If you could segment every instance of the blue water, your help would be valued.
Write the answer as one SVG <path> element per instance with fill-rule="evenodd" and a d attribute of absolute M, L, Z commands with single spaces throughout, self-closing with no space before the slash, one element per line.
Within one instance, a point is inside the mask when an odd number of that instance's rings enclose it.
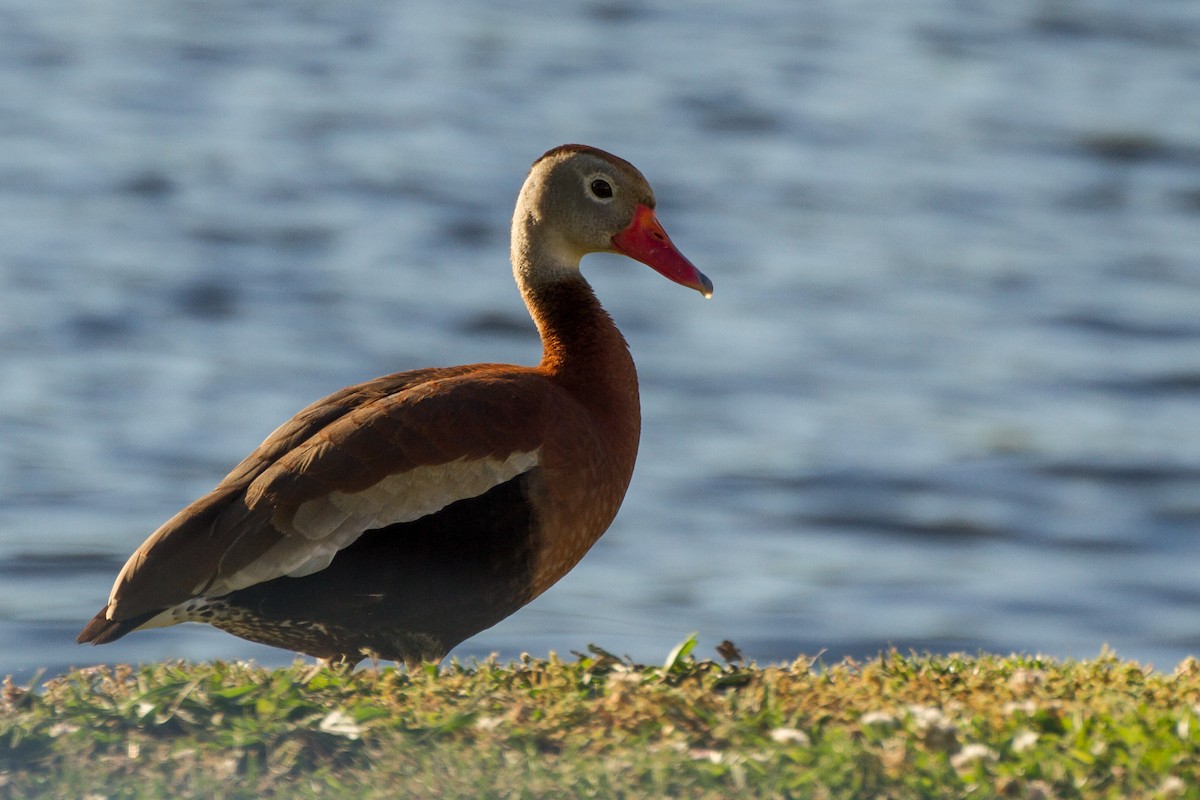
<path fill-rule="evenodd" d="M 691 2 L 225 2 L 59 4 L 0 1 L 0 673 L 165 657 L 292 659 L 198 625 L 143 633 L 99 649 L 76 647 L 73 636 L 102 603 L 124 558 L 158 524 L 215 482 L 281 421 L 310 401 L 346 384 L 409 367 L 488 360 L 537 361 L 538 344 L 508 274 L 506 227 L 528 163 L 554 144 L 581 140 L 636 162 L 656 187 L 663 224 L 717 287 L 709 303 L 621 258 L 590 256 L 584 269 L 629 339 L 642 376 L 645 426 L 638 471 L 618 522 L 575 572 L 525 610 L 461 647 L 460 656 L 579 650 L 591 642 L 653 662 L 690 631 L 700 631 L 703 653 L 727 637 L 758 661 L 871 654 L 884 647 L 1094 656 L 1104 646 L 1167 670 L 1200 645 L 1200 6 L 1178 2 Z"/>

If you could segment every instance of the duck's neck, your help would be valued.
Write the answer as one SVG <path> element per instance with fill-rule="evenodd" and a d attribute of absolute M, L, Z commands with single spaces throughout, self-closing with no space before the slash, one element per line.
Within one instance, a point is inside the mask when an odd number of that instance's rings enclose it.
<path fill-rule="evenodd" d="M 636 370 L 626 342 L 610 316 L 601 306 L 590 286 L 579 273 L 577 264 L 538 264 L 528 259 L 529 252 L 513 247 L 514 269 L 519 287 L 540 334 L 543 346 L 541 369 L 575 396 L 582 404 L 616 424 L 631 426 L 635 440 L 640 427 L 640 411 Z"/>
<path fill-rule="evenodd" d="M 627 344 L 608 313 L 601 306 L 590 286 L 580 275 L 574 278 L 529 288 L 525 293 L 525 299 L 540 334 L 543 346 L 542 368 L 566 379 L 578 376 L 607 383 L 615 379 L 619 382 L 629 381 L 636 388 L 636 375 Z"/>

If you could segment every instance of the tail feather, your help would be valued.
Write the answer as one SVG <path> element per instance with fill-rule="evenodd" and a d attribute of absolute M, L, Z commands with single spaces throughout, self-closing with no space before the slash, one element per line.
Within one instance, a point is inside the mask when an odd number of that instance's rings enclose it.
<path fill-rule="evenodd" d="M 105 607 L 84 627 L 77 637 L 76 642 L 80 644 L 89 643 L 96 645 L 108 643 L 116 640 L 137 628 L 159 612 L 155 611 L 122 620 L 113 620 L 106 617 L 107 607 Z"/>

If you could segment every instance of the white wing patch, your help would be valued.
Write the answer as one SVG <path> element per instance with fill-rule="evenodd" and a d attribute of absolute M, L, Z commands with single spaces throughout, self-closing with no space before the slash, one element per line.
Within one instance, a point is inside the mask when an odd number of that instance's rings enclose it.
<path fill-rule="evenodd" d="M 282 576 L 300 577 L 318 572 L 330 564 L 337 552 L 353 543 L 363 532 L 394 524 L 413 521 L 438 511 L 456 501 L 476 497 L 538 465 L 541 453 L 539 448 L 529 452 L 515 453 L 504 459 L 461 459 L 441 465 L 417 467 L 409 471 L 388 476 L 365 490 L 350 493 L 337 491 L 301 504 L 287 529 L 287 536 L 256 560 L 237 572 L 218 580 L 204 590 L 206 596 L 218 596 Z"/>

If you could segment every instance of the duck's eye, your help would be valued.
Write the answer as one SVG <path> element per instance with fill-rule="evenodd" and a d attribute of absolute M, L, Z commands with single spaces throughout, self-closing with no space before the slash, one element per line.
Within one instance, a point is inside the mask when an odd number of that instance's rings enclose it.
<path fill-rule="evenodd" d="M 597 178 L 590 183 L 590 189 L 593 195 L 599 198 L 606 199 L 613 197 L 613 191 L 611 185 L 605 180 Z"/>

